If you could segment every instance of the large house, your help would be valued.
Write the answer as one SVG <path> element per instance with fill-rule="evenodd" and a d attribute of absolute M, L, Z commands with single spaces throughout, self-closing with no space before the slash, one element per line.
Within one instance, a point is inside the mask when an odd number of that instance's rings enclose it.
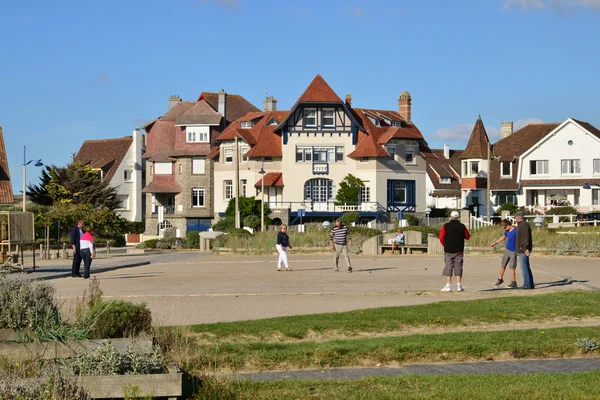
<path fill-rule="evenodd" d="M 210 144 L 230 123 L 250 112 L 260 111 L 240 95 L 228 94 L 223 90 L 218 93 L 203 92 L 196 101 L 183 101 L 177 96 L 171 96 L 167 113 L 142 127 L 146 132 L 146 151 L 143 157 L 147 162 L 147 184 L 143 190 L 146 195 L 146 235 L 160 235 L 163 229 L 174 229 L 177 237 L 184 236 L 187 231 L 200 231 L 209 229 L 213 218 L 213 164 L 211 159 L 206 157 L 210 151 Z"/>
<path fill-rule="evenodd" d="M 265 99 L 263 112 L 248 113 L 228 126 L 218 138 L 209 156 L 215 160 L 215 214 L 222 216 L 230 200 L 239 192 L 241 196 L 257 196 L 269 204 L 275 222 L 295 223 L 301 215 L 309 221 L 338 216 L 347 211 L 358 211 L 363 219 L 387 219 L 402 212 L 425 211 L 425 157 L 432 155 L 421 133 L 411 119 L 411 96 L 406 91 L 400 94 L 397 110 L 382 110 L 352 107 L 352 98 L 349 94 L 344 101 L 336 94 L 321 76 L 317 75 L 289 111 L 276 111 L 276 101 L 272 98 Z M 350 173 L 363 181 L 363 188 L 355 202 L 342 204 L 334 200 L 340 183 Z M 264 183 L 260 171 L 264 167 Z"/>
<path fill-rule="evenodd" d="M 490 203 L 492 208 L 496 208 L 507 202 L 541 212 L 555 206 L 568 205 L 575 206 L 581 213 L 600 209 L 600 130 L 588 123 L 570 118 L 562 123 L 530 124 L 513 133 L 512 122 L 503 122 L 501 128 L 501 139 L 490 145 L 483 123 L 478 119 L 465 151 L 453 151 L 446 148 L 443 157 L 437 149 L 432 151 L 436 157 L 428 158 L 429 196 L 427 201 L 439 207 L 461 208 L 477 206 L 479 215 L 487 215 L 486 208 L 489 170 Z M 460 202 L 457 196 L 456 188 L 460 189 Z M 490 151 L 488 165 L 488 147 Z"/>
<path fill-rule="evenodd" d="M 141 222 L 144 216 L 142 190 L 145 178 L 145 162 L 142 158 L 144 143 L 144 137 L 139 129 L 134 129 L 132 136 L 120 138 L 84 141 L 74 160 L 86 165 L 88 164 L 100 174 L 101 178 L 108 181 L 110 186 L 115 187 L 117 191 L 117 197 L 120 201 L 119 213 L 122 217 L 131 221 Z"/>
<path fill-rule="evenodd" d="M 2 126 L 0 129 L 0 204 L 14 204 L 14 199 L 13 192 L 11 183 L 7 157 L 3 136 Z"/>

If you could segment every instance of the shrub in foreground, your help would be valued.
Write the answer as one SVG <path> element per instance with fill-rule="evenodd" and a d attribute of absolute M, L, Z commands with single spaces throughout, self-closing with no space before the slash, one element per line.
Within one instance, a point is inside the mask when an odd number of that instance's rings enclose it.
<path fill-rule="evenodd" d="M 151 313 L 145 303 L 137 304 L 118 300 L 109 302 L 101 301 L 94 304 L 87 311 L 82 324 L 89 327 L 88 337 L 93 338 L 118 338 L 141 335 L 139 334 L 150 332 L 151 326 Z"/>

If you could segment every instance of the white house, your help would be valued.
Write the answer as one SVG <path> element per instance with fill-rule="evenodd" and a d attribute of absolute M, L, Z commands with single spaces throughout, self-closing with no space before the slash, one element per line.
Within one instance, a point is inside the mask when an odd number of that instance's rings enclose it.
<path fill-rule="evenodd" d="M 460 150 L 451 150 L 449 145 L 444 145 L 444 149 L 431 149 L 432 156 L 427 158 L 427 181 L 426 185 L 427 191 L 427 205 L 432 208 L 444 208 L 457 209 L 462 208 L 461 195 L 461 164 L 460 157 L 464 151 Z"/>
<path fill-rule="evenodd" d="M 144 146 L 144 136 L 139 129 L 135 129 L 132 135 L 123 138 L 94 140 L 85 140 L 74 159 L 84 164 L 88 164 L 94 169 L 98 170 L 102 178 L 108 180 L 111 187 L 117 188 L 117 196 L 120 201 L 121 205 L 118 211 L 122 217 L 131 221 L 142 222 L 144 215 L 143 208 L 142 189 L 145 184 L 145 162 L 142 158 Z"/>

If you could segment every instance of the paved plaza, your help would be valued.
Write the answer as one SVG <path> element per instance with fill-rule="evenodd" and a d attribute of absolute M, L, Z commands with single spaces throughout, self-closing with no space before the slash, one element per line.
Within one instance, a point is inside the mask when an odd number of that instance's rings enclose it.
<path fill-rule="evenodd" d="M 518 290 L 493 287 L 498 274 L 500 255 L 465 255 L 464 293 L 441 293 L 443 260 L 440 256 L 403 255 L 370 257 L 364 256 L 352 256 L 353 273 L 348 273 L 342 259 L 339 272 L 334 272 L 331 253 L 309 254 L 291 253 L 292 272 L 276 272 L 276 256 L 213 255 L 194 252 L 176 252 L 164 254 L 149 254 L 100 260 L 92 267 L 92 274 L 99 280 L 105 299 L 120 299 L 147 303 L 153 314 L 154 323 L 161 325 L 178 325 L 256 319 L 272 317 L 346 311 L 367 308 L 421 304 L 439 301 L 467 300 L 506 296 L 540 294 L 563 290 L 586 289 L 597 290 L 600 286 L 599 258 L 532 256 L 532 268 L 537 286 L 537 290 Z M 56 296 L 63 301 L 66 308 L 72 306 L 88 286 L 89 281 L 67 277 L 49 281 L 57 290 Z M 149 264 L 97 273 L 97 269 L 109 267 L 117 261 L 123 265 L 149 261 Z M 28 276 L 52 275 L 44 270 L 50 267 L 43 266 L 39 271 Z M 521 272 L 517 270 L 518 279 L 521 284 Z"/>

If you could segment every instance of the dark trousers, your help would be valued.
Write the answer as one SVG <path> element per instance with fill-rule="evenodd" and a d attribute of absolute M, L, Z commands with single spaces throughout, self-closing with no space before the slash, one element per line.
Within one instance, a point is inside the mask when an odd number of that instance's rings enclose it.
<path fill-rule="evenodd" d="M 80 276 L 80 268 L 82 260 L 81 256 L 81 252 L 79 248 L 76 248 L 76 250 L 73 255 L 72 270 L 72 276 Z"/>
<path fill-rule="evenodd" d="M 90 276 L 90 269 L 92 261 L 90 249 L 82 249 L 81 252 L 81 257 L 84 263 L 84 273 L 83 277 L 85 278 L 89 278 Z"/>

